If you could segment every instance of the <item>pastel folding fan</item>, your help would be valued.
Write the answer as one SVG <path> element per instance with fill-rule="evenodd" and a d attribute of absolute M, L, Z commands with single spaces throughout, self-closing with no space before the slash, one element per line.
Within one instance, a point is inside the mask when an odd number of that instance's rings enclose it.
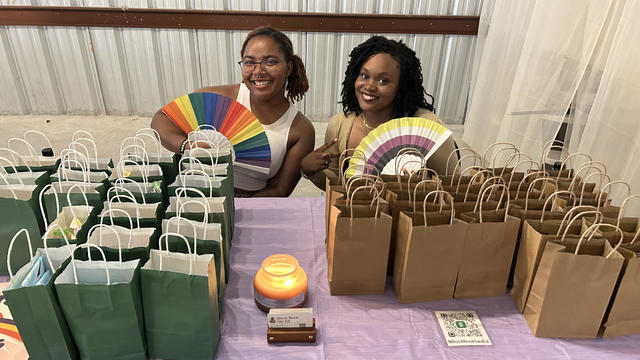
<path fill-rule="evenodd" d="M 233 99 L 215 93 L 199 92 L 181 96 L 163 107 L 162 110 L 186 135 L 204 125 L 208 128 L 212 127 L 227 138 L 232 145 L 235 153 L 235 159 L 234 164 L 265 173 L 269 172 L 271 161 L 271 153 L 268 139 L 263 126 L 255 116 L 245 107 Z"/>
<path fill-rule="evenodd" d="M 452 132 L 444 126 L 433 120 L 415 117 L 405 117 L 391 120 L 377 127 L 362 139 L 355 152 L 356 156 L 351 158 L 346 176 L 350 177 L 357 174 L 371 173 L 371 169 L 364 165 L 370 165 L 376 168 L 379 174 L 395 174 L 395 159 L 401 149 L 412 148 L 417 150 L 427 159 L 451 136 Z"/>

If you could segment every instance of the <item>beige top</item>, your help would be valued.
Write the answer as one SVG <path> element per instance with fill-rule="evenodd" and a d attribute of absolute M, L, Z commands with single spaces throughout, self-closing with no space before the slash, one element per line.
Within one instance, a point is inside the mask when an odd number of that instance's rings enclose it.
<path fill-rule="evenodd" d="M 343 112 L 339 112 L 330 119 L 325 135 L 325 144 L 336 137 L 338 142 L 326 151 L 328 153 L 341 153 L 346 150 L 348 141 L 355 118 L 355 113 L 351 112 L 346 117 Z M 455 149 L 453 135 L 427 160 L 427 166 L 435 171 L 439 174 L 444 174 L 445 172 L 447 158 Z M 331 162 L 328 169 L 317 173 L 309 178 L 317 187 L 324 190 L 327 176 L 337 177 L 339 165 L 337 156 Z M 423 108 L 419 108 L 413 116 L 432 120 L 444 125 L 437 115 Z"/>

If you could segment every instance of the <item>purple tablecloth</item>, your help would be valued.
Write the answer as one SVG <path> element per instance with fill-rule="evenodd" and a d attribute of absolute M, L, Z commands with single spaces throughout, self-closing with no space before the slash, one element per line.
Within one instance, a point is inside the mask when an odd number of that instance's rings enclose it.
<path fill-rule="evenodd" d="M 534 337 L 525 321 L 508 296 L 462 300 L 450 300 L 404 305 L 398 303 L 389 282 L 384 295 L 356 296 L 329 296 L 324 240 L 324 198 L 264 198 L 260 199 L 236 199 L 236 221 L 233 245 L 230 256 L 231 268 L 226 293 L 223 320 L 223 333 L 217 358 L 276 359 L 372 359 L 376 358 L 393 359 L 567 359 L 640 358 L 640 335 L 603 339 L 554 339 Z M 252 280 L 263 259 L 275 253 L 289 253 L 297 258 L 309 277 L 309 299 L 306 306 L 313 308 L 318 330 L 317 344 L 286 344 L 268 345 L 266 339 L 266 315 L 257 308 L 253 300 Z M 493 344 L 489 346 L 447 347 L 435 315 L 434 310 L 476 310 Z"/>

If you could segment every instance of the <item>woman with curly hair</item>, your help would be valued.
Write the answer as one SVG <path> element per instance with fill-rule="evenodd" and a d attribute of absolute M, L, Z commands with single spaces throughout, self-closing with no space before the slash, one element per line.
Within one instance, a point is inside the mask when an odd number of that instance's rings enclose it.
<path fill-rule="evenodd" d="M 293 106 L 293 102 L 300 100 L 308 89 L 308 82 L 304 66 L 300 57 L 294 54 L 291 41 L 285 34 L 270 27 L 260 27 L 248 34 L 241 48 L 239 64 L 242 72 L 242 83 L 230 85 L 204 87 L 196 92 L 212 92 L 234 99 L 251 111 L 258 119 L 265 129 L 271 151 L 271 159 L 270 172 L 266 174 L 240 167 L 234 167 L 234 178 L 237 197 L 262 196 L 289 196 L 300 179 L 300 161 L 313 150 L 315 135 L 313 126 L 309 120 Z M 191 144 L 186 141 L 187 135 L 166 116 L 160 109 L 152 118 L 151 127 L 159 132 L 163 146 L 176 153 L 189 149 Z"/>
<path fill-rule="evenodd" d="M 423 79 L 420 61 L 414 52 L 400 41 L 391 40 L 380 36 L 374 36 L 353 49 L 350 54 L 350 59 L 346 70 L 341 92 L 343 112 L 333 116 L 329 122 L 325 136 L 325 144 L 315 150 L 304 158 L 301 165 L 303 175 L 309 178 L 322 190 L 325 186 L 325 176 L 338 173 L 338 156 L 343 150 L 356 148 L 364 137 L 372 130 L 391 119 L 410 116 L 429 119 L 442 123 L 434 113 L 433 97 L 425 92 L 422 84 Z M 427 165 L 439 173 L 444 173 L 447 158 L 456 146 L 451 136 L 428 160 Z"/>

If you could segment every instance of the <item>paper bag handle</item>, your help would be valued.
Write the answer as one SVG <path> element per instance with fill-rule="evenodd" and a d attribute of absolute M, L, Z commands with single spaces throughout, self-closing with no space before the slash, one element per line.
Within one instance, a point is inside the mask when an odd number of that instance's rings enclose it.
<path fill-rule="evenodd" d="M 30 261 L 34 260 L 33 259 L 33 251 L 30 236 L 27 229 L 26 228 L 22 228 L 14 235 L 9 243 L 9 246 L 7 252 L 6 260 L 8 271 L 11 279 L 12 277 L 13 279 L 13 274 L 10 262 L 12 250 L 13 245 L 15 241 L 21 233 L 25 233 L 29 250 Z"/>
<path fill-rule="evenodd" d="M 23 137 L 28 143 L 29 141 L 27 137 L 28 135 L 33 134 L 40 135 L 43 139 L 44 137 L 46 144 L 47 142 L 48 147 L 52 149 L 53 151 L 53 147 L 51 142 L 47 136 L 42 132 L 37 130 L 29 129 L 31 130 L 26 130 L 23 135 Z"/>
<path fill-rule="evenodd" d="M 190 256 L 188 256 L 189 260 L 189 275 L 192 275 L 192 267 L 193 267 L 192 263 L 193 259 L 196 255 L 195 254 L 195 249 L 193 254 L 192 254 L 189 243 L 185 236 L 177 233 L 168 232 L 161 235 L 159 241 L 159 271 L 162 271 L 163 264 L 162 261 L 163 256 L 162 252 L 162 239 L 165 238 L 166 252 L 169 253 L 169 249 L 168 238 L 170 236 L 175 236 L 180 238 L 184 240 L 187 246 L 187 251 Z M 196 243 L 194 237 L 194 245 Z"/>
<path fill-rule="evenodd" d="M 435 202 L 437 194 L 440 194 L 440 204 L 439 213 L 442 213 L 444 199 L 445 195 L 449 201 L 451 208 L 450 225 L 454 224 L 453 223 L 454 217 L 454 212 L 453 197 L 448 192 L 441 190 L 435 190 L 428 193 L 425 197 L 423 201 L 423 218 L 425 226 L 427 226 L 426 205 L 428 199 L 430 195 L 434 194 L 434 202 Z M 415 213 L 415 206 L 414 211 Z"/>
<path fill-rule="evenodd" d="M 436 190 L 442 190 L 442 186 L 440 182 L 441 181 L 433 180 L 423 180 L 419 182 L 418 182 L 415 187 L 413 191 L 413 198 L 411 198 L 411 192 L 407 193 L 409 194 L 409 201 L 413 201 L 413 212 L 416 212 L 417 191 L 420 185 L 425 185 L 431 183 L 436 184 Z M 434 197 L 434 201 L 435 203 L 435 199 Z"/>
<path fill-rule="evenodd" d="M 117 188 L 123 190 L 129 190 L 122 186 L 118 186 L 121 184 L 124 184 L 125 182 L 135 184 L 136 187 L 137 185 L 138 190 L 141 195 L 143 205 L 144 204 L 146 204 L 146 200 L 145 193 L 142 187 L 139 182 L 137 182 L 132 179 L 124 177 L 117 177 L 113 183 L 114 184 L 114 188 Z M 133 198 L 133 193 L 129 192 L 129 193 Z M 118 190 L 115 190 L 116 194 L 118 193 Z"/>
<path fill-rule="evenodd" d="M 522 154 L 516 149 L 507 148 L 503 148 L 499 150 L 498 150 L 495 155 L 494 155 L 491 169 L 495 176 L 496 175 L 501 177 L 505 174 L 504 173 L 513 160 L 517 156 L 518 160 L 516 161 L 520 161 L 520 158 Z M 497 157 L 499 153 L 504 151 L 506 150 L 515 150 L 515 152 L 510 155 L 507 159 L 505 163 L 501 168 L 500 174 L 495 174 L 495 169 L 498 167 L 495 167 L 495 162 Z"/>
<path fill-rule="evenodd" d="M 349 204 L 350 212 L 350 218 L 353 219 L 353 200 L 354 196 L 359 190 L 368 189 L 371 191 L 375 191 L 376 195 L 373 198 L 369 206 L 371 207 L 375 201 L 376 203 L 376 207 L 375 212 L 373 217 L 377 219 L 379 212 L 379 206 L 380 198 L 379 196 L 380 194 L 375 186 L 372 186 L 369 185 L 365 186 L 360 186 L 356 188 L 353 192 L 352 196 L 348 203 Z"/>
<path fill-rule="evenodd" d="M 12 194 L 14 198 L 14 199 L 18 199 L 17 195 L 14 190 L 10 187 L 10 185 L 8 181 L 2 172 L 0 172 L 0 177 L 4 182 L 7 186 L 7 188 Z"/>
<path fill-rule="evenodd" d="M 408 163 L 419 163 L 421 168 L 425 164 L 424 160 L 424 156 L 421 152 L 416 149 L 410 147 L 406 147 L 399 150 L 396 155 L 394 159 L 394 171 L 397 176 L 401 171 L 400 166 L 404 167 Z M 416 156 L 421 160 L 414 160 L 410 159 L 402 163 L 403 158 L 410 155 L 412 156 Z"/>
<path fill-rule="evenodd" d="M 544 194 L 542 190 L 544 190 L 544 185 L 549 182 L 553 183 L 555 185 L 555 189 L 557 189 L 557 184 L 555 180 L 555 179 L 550 178 L 546 177 L 540 177 L 542 178 L 537 178 L 532 181 L 529 185 L 525 198 L 525 213 L 527 212 L 528 208 L 529 195 L 533 189 L 534 184 L 539 181 L 544 181 L 544 183 L 542 186 L 538 200 L 542 199 Z M 517 193 L 516 193 L 516 199 L 517 197 Z"/>
<path fill-rule="evenodd" d="M 453 175 L 455 174 L 455 170 L 459 168 L 462 158 L 469 155 L 474 156 L 474 161 L 473 165 L 476 165 L 476 158 L 480 159 L 481 160 L 482 159 L 473 149 L 465 147 L 461 148 L 459 148 L 452 151 L 447 158 L 447 161 L 445 167 L 445 176 Z M 452 156 L 457 154 L 458 153 L 462 153 L 463 151 L 467 151 L 471 153 L 472 154 L 467 154 L 460 157 L 460 159 L 456 159 L 456 165 L 455 165 L 452 173 L 450 175 L 449 170 L 449 165 L 452 159 L 451 158 Z M 482 162 L 479 163 L 482 165 Z"/>
<path fill-rule="evenodd" d="M 66 182 L 70 182 L 68 174 L 64 174 L 64 170 L 66 169 L 70 171 L 71 169 L 71 165 L 69 165 L 69 169 L 65 168 L 65 165 L 70 164 L 76 164 L 80 169 L 83 175 L 83 183 L 90 183 L 90 176 L 85 167 L 80 161 L 73 159 L 67 158 L 63 158 L 61 161 L 57 171 L 57 176 L 58 174 L 59 181 L 62 181 L 64 175 L 64 179 Z"/>
<path fill-rule="evenodd" d="M 464 202 L 466 202 L 468 197 L 469 192 L 472 184 L 474 184 L 475 179 L 482 174 L 483 175 L 492 176 L 493 174 L 490 170 L 486 169 L 482 169 L 477 172 L 472 176 L 471 177 L 466 189 L 465 194 L 463 201 Z M 456 187 L 456 192 L 459 192 L 460 182 L 462 178 L 462 174 L 458 179 L 458 183 Z M 466 170 L 472 168 L 470 167 L 464 170 L 466 171 Z"/>
<path fill-rule="evenodd" d="M 342 185 L 344 184 L 344 174 L 343 170 L 345 167 L 345 161 L 349 160 L 353 157 L 356 156 L 356 153 L 360 154 L 363 159 L 367 158 L 366 157 L 363 151 L 358 149 L 352 149 L 347 149 L 343 150 L 340 154 L 338 163 L 339 165 L 338 173 L 339 177 L 339 184 Z M 351 150 L 352 154 L 352 155 L 348 156 L 348 154 Z"/>
<path fill-rule="evenodd" d="M 137 228 L 140 228 L 140 219 L 139 221 L 140 216 L 139 205 L 135 198 L 129 190 L 118 186 L 114 186 L 107 191 L 107 203 L 108 209 L 112 209 L 112 203 L 114 199 L 125 199 L 129 200 L 133 204 L 135 204 Z M 115 189 L 120 189 L 119 190 L 130 194 L 118 194 L 116 190 L 116 194 L 110 197 L 110 192 Z"/>
<path fill-rule="evenodd" d="M 79 249 L 89 247 L 94 247 L 98 250 L 102 257 L 104 262 L 106 272 L 106 276 L 107 280 L 106 285 L 111 285 L 110 280 L 110 276 L 108 267 L 106 257 L 102 249 L 98 246 L 94 244 L 89 243 L 85 243 L 74 248 L 71 252 L 71 264 L 73 271 L 74 281 L 77 286 L 78 282 L 77 271 L 74 260 L 75 260 L 74 253 Z M 89 263 L 93 262 L 92 261 L 91 256 L 89 256 Z"/>
<path fill-rule="evenodd" d="M 210 176 L 203 171 L 198 169 L 190 169 L 185 171 L 184 171 L 178 176 L 181 176 L 182 184 L 182 188 L 186 187 L 186 177 L 189 175 L 199 175 L 204 177 L 209 186 L 208 185 L 209 191 L 209 197 L 213 197 L 213 183 Z"/>
<path fill-rule="evenodd" d="M 192 192 L 202 198 L 202 203 L 205 207 L 207 214 L 211 212 L 208 201 L 206 201 L 207 197 L 199 190 L 195 188 L 187 187 L 181 187 L 176 189 L 175 193 L 177 202 L 176 203 L 176 213 L 178 213 L 177 211 L 180 207 L 183 202 L 182 198 L 189 198 L 188 192 Z"/>
<path fill-rule="evenodd" d="M 564 194 L 568 195 L 570 199 L 572 196 L 575 204 L 575 194 L 572 192 L 565 190 L 559 190 L 561 191 L 556 191 L 549 196 L 545 201 L 544 205 L 543 206 L 540 222 L 544 222 L 545 211 L 546 211 L 548 205 L 552 205 L 549 208 L 550 213 L 553 209 L 553 203 L 548 203 L 552 200 L 560 196 L 558 195 Z"/>
<path fill-rule="evenodd" d="M 130 216 L 125 210 L 116 208 L 112 208 L 114 209 L 109 209 L 104 211 L 100 216 L 100 224 L 102 225 L 109 226 L 113 225 L 113 218 L 112 213 L 117 212 L 124 214 L 125 216 L 129 221 L 129 238 L 127 247 L 129 248 L 131 245 L 133 231 L 133 227 L 132 220 Z M 103 219 L 104 221 L 104 217 L 108 214 L 111 221 L 111 224 L 104 224 Z M 140 230 L 140 227 L 136 228 Z"/>
<path fill-rule="evenodd" d="M 581 245 L 583 240 L 587 233 L 589 234 L 587 241 L 588 244 L 592 238 L 595 234 L 597 230 L 598 230 L 602 227 L 606 227 L 613 228 L 620 236 L 620 240 L 617 244 L 612 250 L 604 259 L 608 259 L 613 253 L 617 251 L 617 250 L 624 240 L 624 236 L 622 230 L 618 226 L 610 224 L 604 223 L 595 223 L 586 229 L 584 233 L 581 236 L 576 246 L 575 250 L 574 255 L 578 255 L 579 248 Z"/>
<path fill-rule="evenodd" d="M 155 136 L 147 133 L 136 133 L 136 137 L 140 139 L 143 143 L 144 145 L 145 151 L 148 155 L 147 145 L 143 138 L 142 139 L 143 136 L 151 138 L 153 145 L 154 143 L 156 158 L 156 162 L 160 161 L 159 160 L 159 156 L 161 152 L 160 149 L 159 144 Z"/>
<path fill-rule="evenodd" d="M 381 188 L 379 191 L 381 194 L 384 190 L 384 183 L 380 177 L 374 175 L 368 174 L 358 174 L 360 175 L 355 175 L 350 178 L 346 180 L 345 199 L 348 200 L 351 198 L 352 194 L 351 190 L 354 184 L 360 181 L 364 181 L 365 185 L 369 185 L 372 180 L 372 185 L 377 187 L 380 186 Z"/>
<path fill-rule="evenodd" d="M 53 273 L 53 264 L 49 257 L 47 243 L 49 232 L 56 228 L 59 229 L 62 235 L 66 245 L 69 246 L 70 244 L 62 228 L 59 224 L 53 224 L 51 227 L 46 230 L 42 238 L 45 252 L 46 258 L 48 261 L 49 265 Z"/>
<path fill-rule="evenodd" d="M 27 149 L 32 157 L 36 158 L 38 161 L 38 165 L 41 166 L 41 164 L 39 160 L 36 152 L 32 145 L 27 141 L 23 139 L 15 137 L 13 137 L 9 139 L 7 143 L 9 148 L 12 148 L 12 142 L 20 142 L 26 145 Z"/>
<path fill-rule="evenodd" d="M 625 198 L 631 196 L 631 187 L 629 183 L 624 181 L 610 181 L 603 186 L 598 195 L 596 206 L 598 210 L 599 210 L 601 202 L 602 202 L 602 195 L 607 187 L 612 188 L 612 185 L 617 184 L 625 185 L 627 189 L 627 194 Z"/>
<path fill-rule="evenodd" d="M 10 167 L 13 169 L 13 173 L 18 173 L 18 172 L 15 166 L 12 161 L 5 157 L 0 156 L 0 161 L 5 161 L 8 165 Z M 2 166 L 1 165 L 0 170 L 6 174 L 8 174 L 8 173 L 4 168 L 4 166 Z M 22 180 L 18 177 L 18 181 L 19 180 L 21 184 L 23 184 Z"/>
<path fill-rule="evenodd" d="M 524 175 L 522 180 L 518 183 L 518 186 L 515 193 L 519 193 L 521 190 L 522 185 L 526 184 L 527 179 L 531 177 L 535 179 L 542 177 L 548 177 L 548 172 L 544 171 L 533 171 L 535 172 L 530 172 Z"/>
<path fill-rule="evenodd" d="M 597 189 L 600 189 L 604 180 L 605 177 L 611 182 L 610 176 L 605 173 L 599 172 L 594 172 L 585 176 L 582 183 L 582 186 L 580 194 L 579 205 L 582 205 L 585 189 L 587 183 L 587 179 L 592 176 L 594 175 L 598 175 L 600 180 L 600 181 L 597 185 Z M 603 191 L 599 191 L 599 194 L 598 199 L 600 199 Z"/>
<path fill-rule="evenodd" d="M 12 157 L 14 163 L 18 163 L 19 167 L 20 166 L 24 166 L 27 168 L 28 172 L 33 172 L 31 168 L 27 163 L 27 162 L 23 156 L 17 152 L 9 148 L 0 148 L 0 151 L 5 151 L 10 153 Z M 16 159 L 16 155 L 22 162 L 23 163 L 19 163 Z"/>
<path fill-rule="evenodd" d="M 180 217 L 181 216 L 177 216 L 171 218 L 167 220 L 166 225 L 164 231 L 165 233 L 169 233 L 169 225 L 174 222 L 177 222 L 176 229 L 175 233 L 180 233 L 180 222 L 183 221 L 187 222 L 191 227 L 193 236 L 194 244 L 193 253 L 196 254 L 197 249 L 197 233 L 195 224 L 192 220 Z M 168 250 L 168 244 L 167 242 L 167 252 Z M 207 215 L 203 216 L 206 217 Z M 168 239 L 166 241 L 168 242 Z"/>
<path fill-rule="evenodd" d="M 529 168 L 526 170 L 530 173 L 540 171 L 540 167 L 539 163 L 531 159 L 528 155 L 524 154 L 520 154 L 524 157 L 525 157 L 529 158 L 527 159 L 522 160 L 515 164 L 511 173 L 510 174 L 508 184 L 511 184 L 513 181 L 513 177 L 517 170 L 519 166 L 525 164 L 529 164 Z M 533 165 L 536 165 L 537 169 L 538 170 L 533 171 Z M 526 173 L 525 176 L 526 178 Z"/>
<path fill-rule="evenodd" d="M 594 223 L 598 223 L 600 218 L 602 214 L 596 210 L 590 210 L 586 211 L 583 211 L 579 213 L 572 217 L 570 221 L 567 223 L 565 228 L 565 222 L 568 217 L 571 213 L 569 212 L 565 215 L 557 232 L 555 236 L 559 236 L 560 231 L 564 228 L 563 234 L 561 238 L 561 242 L 563 243 L 565 239 L 571 225 L 575 221 L 584 217 L 588 215 L 595 215 Z M 575 207 L 571 210 L 576 209 Z"/>
<path fill-rule="evenodd" d="M 485 168 L 482 165 L 483 160 L 479 155 L 474 153 L 475 154 L 470 154 L 464 155 L 458 160 L 455 166 L 451 175 L 451 180 L 449 184 L 451 187 L 453 184 L 456 172 L 458 169 L 461 169 L 459 179 L 458 177 L 458 186 L 460 183 L 460 179 L 467 169 L 472 169 L 481 170 Z M 462 164 L 463 160 L 469 157 L 473 157 L 473 164 L 464 169 L 461 168 Z M 476 160 L 480 160 L 480 165 L 476 165 Z"/>
<path fill-rule="evenodd" d="M 143 167 L 135 161 L 126 159 L 121 159 L 116 167 L 116 172 L 117 170 L 118 177 L 127 177 L 124 172 L 127 165 L 129 165 L 137 167 L 141 175 L 142 179 L 142 183 L 147 184 L 149 183 L 148 178 L 148 169 L 143 169 Z M 138 156 L 136 155 L 130 155 L 133 156 Z"/>
<path fill-rule="evenodd" d="M 619 227 L 629 201 L 636 198 L 640 197 L 640 194 L 636 194 L 634 195 L 628 196 L 623 202 L 620 207 L 620 209 L 617 220 L 616 225 L 617 226 Z M 640 226 L 638 226 L 638 231 L 637 229 L 633 238 L 629 244 L 633 244 L 639 236 L 640 232 Z"/>
<path fill-rule="evenodd" d="M 119 235 L 115 228 L 112 227 L 112 226 L 100 223 L 101 224 L 96 224 L 89 229 L 88 234 L 89 239 L 95 230 L 95 229 L 100 228 L 99 237 L 99 246 L 102 246 L 102 228 L 107 228 L 113 232 L 116 236 L 118 244 L 118 248 L 119 262 L 122 263 L 122 251 L 121 240 Z M 91 258 L 90 251 L 91 250 L 87 249 L 87 255 L 89 259 Z M 130 246 L 131 238 L 130 236 L 128 249 Z M 115 210 L 120 210 L 119 208 Z"/>
<path fill-rule="evenodd" d="M 513 149 L 517 151 L 518 151 L 517 147 L 513 144 L 508 142 L 494 142 L 486 149 L 483 155 L 483 160 L 485 165 L 488 166 L 494 163 L 495 155 L 493 158 L 492 156 L 492 161 L 488 161 L 487 157 L 492 149 L 495 147 L 500 146 L 509 149 Z"/>

